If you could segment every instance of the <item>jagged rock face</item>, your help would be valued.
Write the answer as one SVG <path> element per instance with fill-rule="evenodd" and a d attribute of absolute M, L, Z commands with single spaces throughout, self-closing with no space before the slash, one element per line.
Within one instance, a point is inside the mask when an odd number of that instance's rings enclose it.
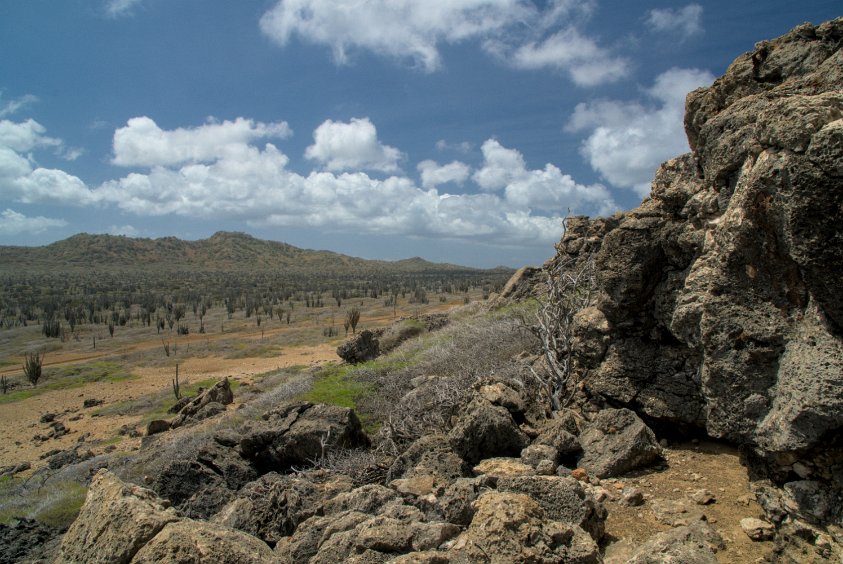
<path fill-rule="evenodd" d="M 651 196 L 636 209 L 607 219 L 570 221 L 555 260 L 581 259 L 596 252 L 599 294 L 596 310 L 576 318 L 574 351 L 579 378 L 586 381 L 589 391 L 617 405 L 629 406 L 651 420 L 705 428 L 710 435 L 754 446 L 766 455 L 782 460 L 781 453 L 806 454 L 843 426 L 843 229 L 843 54 L 843 17 L 817 27 L 806 24 L 739 57 L 712 86 L 692 92 L 687 98 L 685 124 L 692 152 L 662 164 L 653 182 Z"/>

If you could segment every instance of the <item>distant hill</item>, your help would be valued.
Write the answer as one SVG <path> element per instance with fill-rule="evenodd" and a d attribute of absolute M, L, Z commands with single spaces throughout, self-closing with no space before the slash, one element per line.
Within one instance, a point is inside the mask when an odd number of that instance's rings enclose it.
<path fill-rule="evenodd" d="M 187 241 L 172 237 L 154 239 L 107 235 L 78 234 L 61 241 L 39 247 L 0 246 L 0 272 L 9 273 L 24 271 L 32 272 L 91 269 L 114 271 L 152 269 L 158 271 L 183 270 L 200 271 L 266 271 L 281 270 L 288 273 L 307 274 L 325 273 L 354 275 L 382 273 L 483 272 L 478 269 L 443 263 L 433 263 L 417 257 L 398 261 L 382 261 L 362 259 L 327 251 L 301 249 L 285 243 L 258 239 L 247 234 L 235 232 L 218 232 L 206 240 Z M 492 271 L 498 273 L 510 270 L 498 267 Z"/>

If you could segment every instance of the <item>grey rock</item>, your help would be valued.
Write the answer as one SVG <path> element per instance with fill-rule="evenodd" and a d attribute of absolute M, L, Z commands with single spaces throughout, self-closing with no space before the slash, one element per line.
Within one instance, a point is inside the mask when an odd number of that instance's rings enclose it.
<path fill-rule="evenodd" d="M 259 474 L 256 469 L 240 456 L 236 449 L 225 447 L 212 439 L 208 438 L 195 447 L 186 449 L 175 458 L 161 461 L 152 475 L 151 488 L 178 508 L 189 517 L 206 519 L 217 512 L 233 498 L 235 492 L 248 483 L 258 478 Z"/>
<path fill-rule="evenodd" d="M 0 524 L 0 564 L 11 564 L 17 562 L 51 561 L 45 549 L 56 541 L 61 534 L 60 530 L 54 528 L 34 520 L 23 518 L 15 520 L 9 524 Z"/>
<path fill-rule="evenodd" d="M 397 479 L 417 475 L 432 475 L 447 481 L 453 480 L 467 475 L 471 469 L 466 463 L 451 447 L 446 435 L 434 433 L 420 438 L 413 443 L 400 455 L 393 462 L 387 474 L 387 482 Z"/>
<path fill-rule="evenodd" d="M 839 502 L 835 498 L 834 494 L 827 489 L 822 482 L 814 480 L 798 480 L 784 484 L 784 504 L 788 512 L 812 523 L 823 523 L 836 516 L 840 509 Z"/>
<path fill-rule="evenodd" d="M 644 504 L 644 498 L 643 491 L 638 488 L 630 487 L 623 489 L 619 502 L 623 505 L 632 506 L 640 506 Z"/>
<path fill-rule="evenodd" d="M 379 513 L 383 507 L 400 502 L 401 498 L 397 492 L 389 488 L 374 484 L 368 484 L 336 495 L 325 501 L 322 505 L 321 511 L 326 515 L 330 515 L 350 511 L 366 514 L 374 515 Z"/>
<path fill-rule="evenodd" d="M 427 522 L 419 509 L 399 503 L 382 505 L 374 515 L 353 510 L 345 510 L 311 518 L 302 524 L 291 537 L 281 540 L 275 548 L 275 553 L 282 562 L 295 562 L 308 561 L 312 563 L 345 562 L 384 562 L 398 554 L 435 549 L 459 533 L 461 528 L 453 524 L 438 522 Z"/>
<path fill-rule="evenodd" d="M 212 522 L 245 532 L 273 545 L 282 537 L 291 535 L 299 524 L 320 512 L 322 503 L 337 494 L 351 489 L 351 480 L 347 477 L 339 476 L 323 471 L 313 471 L 299 475 L 280 475 L 276 473 L 269 473 L 248 484 L 238 491 L 235 497 L 212 518 Z"/>
<path fill-rule="evenodd" d="M 515 416 L 525 413 L 526 405 L 519 393 L 502 383 L 498 383 L 481 386 L 477 393 L 481 397 L 493 405 L 502 406 Z"/>
<path fill-rule="evenodd" d="M 525 448 L 521 452 L 521 461 L 525 464 L 535 467 L 543 460 L 554 461 L 558 460 L 559 456 L 558 451 L 552 446 L 540 444 L 532 444 Z"/>
<path fill-rule="evenodd" d="M 30 469 L 32 465 L 28 462 L 22 462 L 16 464 L 0 467 L 0 477 L 5 476 L 11 476 L 16 474 Z"/>
<path fill-rule="evenodd" d="M 482 479 L 470 478 L 460 478 L 445 488 L 441 495 L 437 496 L 435 504 L 444 521 L 463 526 L 469 525 L 474 514 L 473 503 L 484 489 Z"/>
<path fill-rule="evenodd" d="M 653 433 L 634 412 L 627 409 L 607 409 L 598 413 L 579 437 L 583 450 L 583 454 L 579 461 L 579 465 L 588 471 L 588 475 L 604 478 L 618 476 L 635 469 L 655 463 L 661 459 L 661 449 Z"/>
<path fill-rule="evenodd" d="M 653 499 L 649 505 L 657 521 L 670 526 L 680 526 L 689 525 L 706 518 L 704 512 L 697 505 L 685 500 L 669 499 Z"/>
<path fill-rule="evenodd" d="M 149 436 L 160 433 L 165 432 L 171 429 L 171 425 L 170 421 L 164 420 L 151 420 L 147 425 L 145 436 Z"/>
<path fill-rule="evenodd" d="M 483 459 L 498 456 L 517 456 L 529 443 L 528 437 L 521 431 L 508 410 L 502 407 L 493 405 L 482 399 L 475 399 L 466 409 L 466 413 L 461 416 L 448 435 L 449 444 L 462 459 L 470 463 L 476 463 Z"/>
<path fill-rule="evenodd" d="M 195 398 L 186 403 L 171 422 L 171 427 L 174 428 L 180 427 L 189 421 L 197 421 L 208 417 L 221 411 L 220 406 L 224 412 L 224 406 L 233 402 L 233 395 L 228 378 L 225 378 Z M 213 404 L 217 405 L 214 407 L 208 407 Z"/>
<path fill-rule="evenodd" d="M 757 450 L 756 471 L 783 483 L 791 463 L 779 463 L 788 452 L 806 459 L 835 460 L 841 449 L 826 440 L 839 430 L 843 405 L 843 302 L 840 298 L 843 257 L 839 221 L 843 197 L 843 50 L 843 17 L 818 25 L 804 24 L 781 37 L 757 44 L 754 50 L 738 57 L 714 84 L 687 95 L 685 127 L 692 153 L 664 162 L 655 175 L 650 196 L 636 209 L 600 220 L 574 219 L 560 244 L 552 265 L 596 256 L 598 274 L 595 306 L 578 314 L 572 346 L 573 382 L 582 382 L 586 398 L 632 408 L 660 425 L 695 429 Z M 826 462 L 812 470 L 823 475 L 828 491 L 843 485 L 833 463 Z"/>
<path fill-rule="evenodd" d="M 81 451 L 77 448 L 76 448 L 58 452 L 47 459 L 48 467 L 52 470 L 56 470 L 68 465 L 75 464 L 93 458 L 93 453 L 89 450 Z"/>

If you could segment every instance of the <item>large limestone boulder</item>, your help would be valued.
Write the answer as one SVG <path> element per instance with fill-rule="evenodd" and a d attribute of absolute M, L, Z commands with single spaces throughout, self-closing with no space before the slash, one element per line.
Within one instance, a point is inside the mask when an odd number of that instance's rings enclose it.
<path fill-rule="evenodd" d="M 158 564 L 164 562 L 170 562 L 184 564 L 202 564 L 208 562 L 223 564 L 239 564 L 247 562 L 257 564 L 269 564 L 275 562 L 272 551 L 265 543 L 256 538 L 238 531 L 211 523 L 186 520 L 168 524 L 156 536 L 140 549 L 132 560 L 132 564 Z"/>
<path fill-rule="evenodd" d="M 599 542 L 604 535 L 607 512 L 603 505 L 585 491 L 579 481 L 571 477 L 545 476 L 518 476 L 502 478 L 498 482 L 497 487 L 498 491 L 520 493 L 528 495 L 538 502 L 548 519 L 562 522 L 580 527 L 591 535 L 595 542 Z"/>
<path fill-rule="evenodd" d="M 495 564 L 515 562 L 540 562 L 545 563 L 558 562 L 597 563 L 602 561 L 596 544 L 590 535 L 577 526 L 548 519 L 538 502 L 524 494 L 505 492 L 489 492 L 480 496 L 475 503 L 475 514 L 470 525 L 454 542 L 447 555 L 450 562 L 489 562 Z"/>
<path fill-rule="evenodd" d="M 107 470 L 102 469 L 92 479 L 86 499 L 77 518 L 63 538 L 58 558 L 58 562 L 99 563 L 128 563 L 144 545 L 157 535 L 167 524 L 176 522 L 179 518 L 174 509 L 166 507 L 152 491 L 135 485 L 124 483 Z"/>

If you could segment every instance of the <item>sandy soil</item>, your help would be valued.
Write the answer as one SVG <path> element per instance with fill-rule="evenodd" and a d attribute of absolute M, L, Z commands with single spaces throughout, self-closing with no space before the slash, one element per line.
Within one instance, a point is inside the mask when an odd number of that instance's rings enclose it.
<path fill-rule="evenodd" d="M 95 454 L 101 453 L 108 444 L 98 444 L 114 439 L 118 429 L 126 425 L 133 427 L 140 423 L 142 416 L 95 415 L 101 408 L 83 408 L 84 399 L 103 400 L 103 408 L 119 402 L 129 401 L 170 389 L 173 373 L 172 367 L 132 368 L 138 379 L 117 382 L 95 383 L 69 390 L 50 391 L 24 400 L 0 406 L 0 466 L 29 462 L 34 470 L 46 463 L 39 458 L 45 453 L 57 449 L 64 450 L 80 444 L 88 448 Z M 219 357 L 189 358 L 179 364 L 180 383 L 186 384 L 191 381 L 227 377 L 244 382 L 251 382 L 253 376 L 279 368 L 301 365 L 309 366 L 325 362 L 338 361 L 335 344 L 326 343 L 312 346 L 289 347 L 280 356 L 269 358 L 228 359 Z M 45 436 L 51 431 L 50 424 L 38 422 L 46 413 L 57 414 L 56 419 L 69 429 L 69 434 L 44 441 L 32 440 L 35 435 Z M 127 439 L 119 443 L 122 450 L 136 447 L 137 442 Z M 79 360 L 71 357 L 63 359 L 65 364 Z"/>
<path fill-rule="evenodd" d="M 605 480 L 601 485 L 611 490 L 619 490 L 625 487 L 637 487 L 644 493 L 645 503 L 637 507 L 625 506 L 615 502 L 605 502 L 609 513 L 606 525 L 606 536 L 613 541 L 606 549 L 607 563 L 623 562 L 633 547 L 640 545 L 651 536 L 670 527 L 656 519 L 653 501 L 662 499 L 686 501 L 691 511 L 699 511 L 724 540 L 725 548 L 717 553 L 718 561 L 723 563 L 746 564 L 755 563 L 772 553 L 773 542 L 754 542 L 740 529 L 739 521 L 746 517 L 762 517 L 762 511 L 750 489 L 746 468 L 742 466 L 736 449 L 719 443 L 704 441 L 699 444 L 687 443 L 672 445 L 664 450 L 668 467 L 664 470 L 636 475 L 617 480 Z M 712 503 L 700 505 L 689 499 L 690 494 L 703 489 L 708 490 L 715 497 Z"/>

